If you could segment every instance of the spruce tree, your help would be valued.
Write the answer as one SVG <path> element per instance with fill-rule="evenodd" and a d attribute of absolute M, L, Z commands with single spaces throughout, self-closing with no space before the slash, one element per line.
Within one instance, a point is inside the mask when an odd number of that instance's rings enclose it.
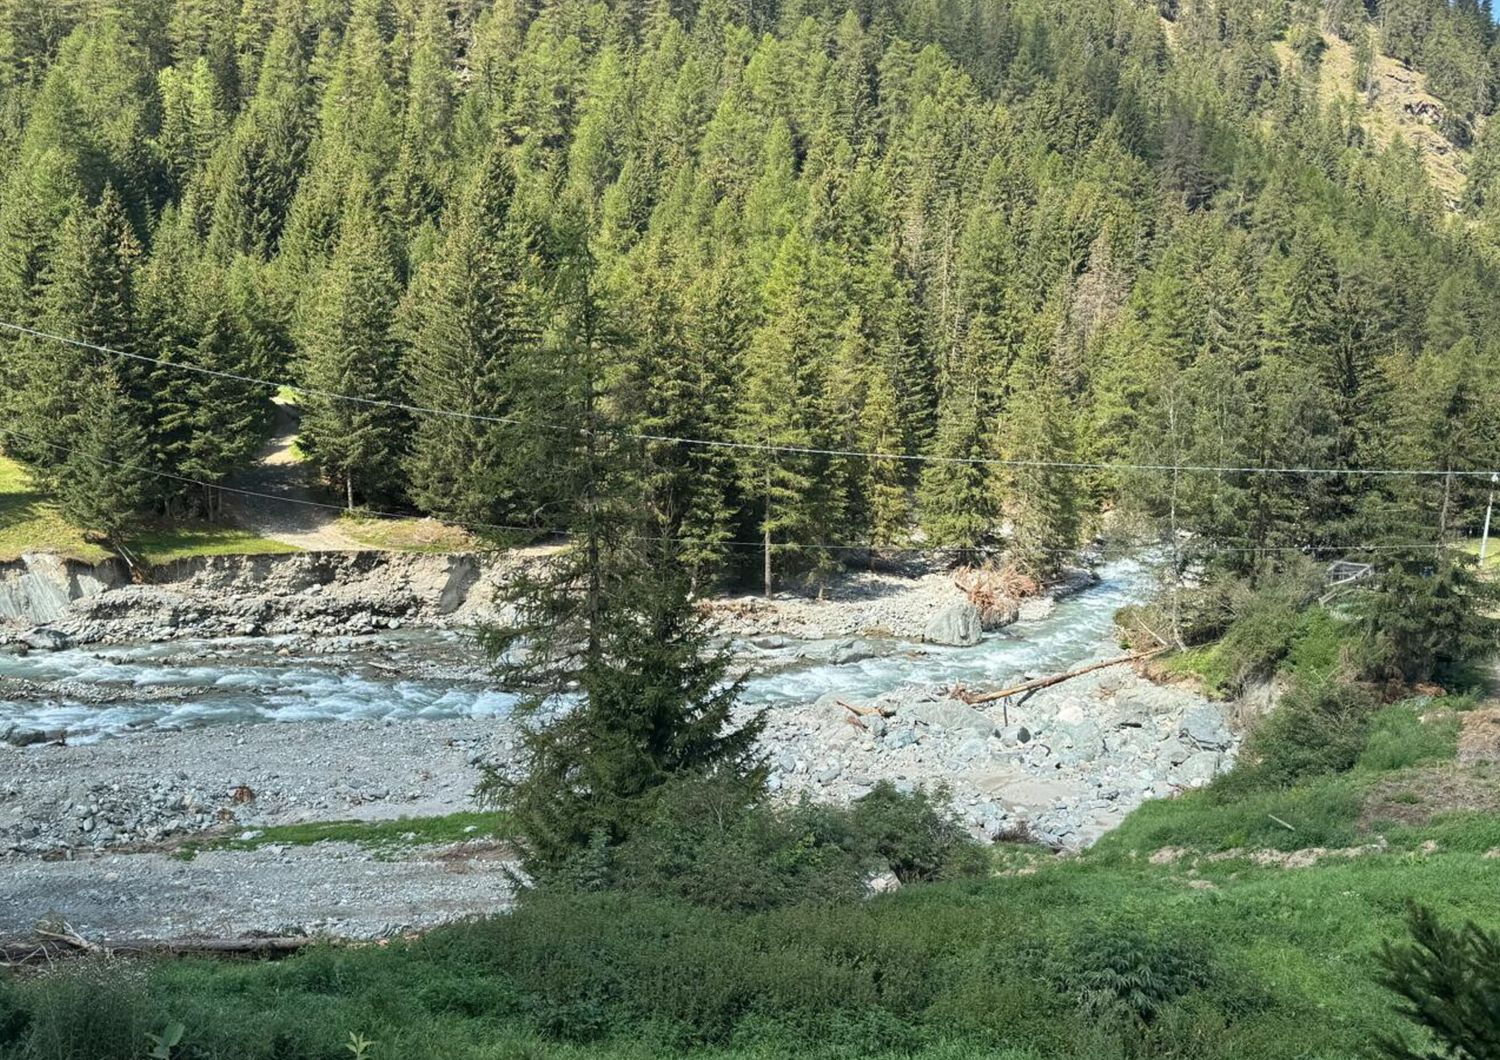
<path fill-rule="evenodd" d="M 80 405 L 74 414 L 67 417 L 69 450 L 61 456 L 61 465 L 55 474 L 56 496 L 63 516 L 78 527 L 118 546 L 124 533 L 139 522 L 151 494 L 152 476 L 140 463 L 148 449 L 146 433 L 139 419 L 139 407 L 129 399 L 107 367 L 90 368 L 79 385 Z"/>
<path fill-rule="evenodd" d="M 736 728 L 731 715 L 739 686 L 727 678 L 728 659 L 690 595 L 688 579 L 672 543 L 650 534 L 638 491 L 641 447 L 610 427 L 607 382 L 625 352 L 618 347 L 619 331 L 599 296 L 592 255 L 576 227 L 561 232 L 565 251 L 555 289 L 559 320 L 553 353 L 569 385 L 558 388 L 557 426 L 565 427 L 568 449 L 551 472 L 571 484 L 570 543 L 537 571 L 517 578 L 506 590 L 514 620 L 484 637 L 504 683 L 526 693 L 518 709 L 526 724 L 519 767 L 492 769 L 480 796 L 511 813 L 521 835 L 525 868 L 541 879 L 598 884 L 608 879 L 608 849 L 627 839 L 651 810 L 653 794 L 674 778 L 725 772 L 757 781 L 754 744 L 761 726 L 759 718 Z"/>
<path fill-rule="evenodd" d="M 954 550 L 961 564 L 973 563 L 999 529 L 1002 493 L 989 461 L 996 458 L 991 429 L 977 397 L 955 395 L 940 409 L 936 439 L 922 475 L 919 493 L 920 525 L 930 546 Z"/>
<path fill-rule="evenodd" d="M 360 399 L 355 401 L 310 394 L 302 422 L 302 447 L 352 508 L 360 501 L 388 502 L 404 495 L 402 464 L 408 428 L 408 415 L 390 405 L 404 401 L 401 346 L 395 329 L 395 305 L 398 286 L 389 233 L 368 183 L 352 188 L 335 253 L 312 303 L 301 348 L 301 372 L 307 386 L 317 391 Z"/>
<path fill-rule="evenodd" d="M 524 436 L 515 423 L 535 413 L 530 397 L 539 343 L 538 302 L 527 227 L 515 203 L 515 177 L 507 149 L 496 148 L 476 174 L 450 220 L 441 250 L 414 283 L 409 312 L 410 345 L 406 357 L 414 404 L 453 415 L 422 414 L 416 419 L 407 466 L 413 500 L 426 510 L 464 522 L 508 523 L 528 518 L 537 510 L 532 447 L 522 444 Z"/>
<path fill-rule="evenodd" d="M 841 499 L 829 487 L 828 458 L 791 450 L 826 448 L 825 368 L 816 352 L 834 335 L 812 282 L 810 249 L 800 232 L 786 237 L 767 286 L 768 319 L 755 333 L 746 357 L 746 379 L 738 438 L 750 448 L 742 451 L 740 472 L 745 493 L 753 499 L 762 542 L 762 582 L 768 596 L 774 591 L 777 560 L 802 554 L 802 544 L 813 542 L 836 525 Z M 820 552 L 813 560 L 826 564 L 828 557 Z"/>
<path fill-rule="evenodd" d="M 633 433 L 646 436 L 640 490 L 658 534 L 679 541 L 678 552 L 695 588 L 711 581 L 724 562 L 727 542 L 731 535 L 731 498 L 734 470 L 731 453 L 713 444 L 685 444 L 672 440 L 684 438 L 709 443 L 726 443 L 733 435 L 734 351 L 716 341 L 694 344 L 689 337 L 687 311 L 675 293 L 680 283 L 667 248 L 658 243 L 643 248 L 628 287 L 626 311 L 632 339 L 623 359 L 615 397 L 620 402 L 619 419 Z M 722 276 L 702 295 L 732 314 L 733 308 L 722 303 L 734 294 L 722 288 Z"/>
<path fill-rule="evenodd" d="M 1054 465 L 1078 462 L 1074 439 L 1073 412 L 1066 395 L 1057 384 L 1050 366 L 1033 362 L 1020 366 L 1005 418 L 1005 457 L 1012 462 L 1008 469 L 1010 508 L 1013 531 L 1007 554 L 1020 570 L 1043 579 L 1055 574 L 1078 544 L 1080 525 L 1078 506 L 1080 492 L 1076 471 Z"/>
<path fill-rule="evenodd" d="M 862 492 L 867 506 L 872 563 L 885 550 L 900 548 L 908 542 L 911 530 L 912 514 L 908 484 L 908 462 L 903 459 L 867 459 Z M 863 451 L 881 454 L 903 454 L 904 436 L 900 419 L 898 399 L 886 373 L 878 367 L 873 367 L 860 419 L 859 443 Z"/>
<path fill-rule="evenodd" d="M 17 342 L 15 363 L 16 385 L 9 399 L 11 419 L 30 442 L 19 442 L 14 450 L 30 463 L 44 485 L 64 473 L 61 469 L 88 388 L 86 382 L 96 366 L 117 380 L 128 376 L 129 362 L 73 344 L 84 343 L 112 350 L 126 350 L 134 344 L 135 278 L 141 250 L 120 200 L 109 190 L 93 211 L 78 202 L 58 236 L 58 249 L 47 272 L 39 306 L 41 330 L 67 341 L 30 337 Z"/>

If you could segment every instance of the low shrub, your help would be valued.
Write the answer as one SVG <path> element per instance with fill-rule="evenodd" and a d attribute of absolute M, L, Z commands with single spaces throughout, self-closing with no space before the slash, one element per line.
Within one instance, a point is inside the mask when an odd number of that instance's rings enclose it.
<path fill-rule="evenodd" d="M 5 981 L 0 978 L 0 1048 L 20 1042 L 30 1023 L 30 1016 L 16 990 Z"/>
<path fill-rule="evenodd" d="M 157 1019 L 146 993 L 144 979 L 138 968 L 117 961 L 89 960 L 27 982 L 21 992 L 26 1012 L 9 1017 L 25 1037 L 26 1048 L 20 1055 L 51 1060 L 138 1060 L 147 1052 L 147 1034 L 159 1030 L 166 1020 Z"/>
<path fill-rule="evenodd" d="M 1402 703 L 1380 710 L 1371 720 L 1365 745 L 1358 758 L 1357 769 L 1372 772 L 1388 772 L 1432 762 L 1449 760 L 1455 757 L 1461 724 L 1458 715 L 1450 709 L 1425 713 L 1426 704 Z"/>
<path fill-rule="evenodd" d="M 901 793 L 885 782 L 847 809 L 807 803 L 778 807 L 766 801 L 754 785 L 732 777 L 698 776 L 677 780 L 660 789 L 647 821 L 622 845 L 594 852 L 607 886 L 686 900 L 708 908 L 745 911 L 770 909 L 797 903 L 849 900 L 863 895 L 865 878 L 888 869 L 904 882 L 931 881 L 981 874 L 990 864 L 984 851 L 945 810 L 945 794 Z"/>
<path fill-rule="evenodd" d="M 1286 787 L 1302 779 L 1347 771 L 1355 766 L 1364 750 L 1377 704 L 1372 694 L 1362 687 L 1336 678 L 1322 681 L 1303 681 L 1294 686 L 1275 710 L 1261 719 L 1248 736 L 1243 763 L 1219 786 L 1221 791 L 1234 792 L 1253 788 Z"/>
<path fill-rule="evenodd" d="M 989 864 L 985 853 L 942 806 L 948 800 L 945 790 L 932 795 L 922 791 L 903 793 L 883 780 L 867 795 L 851 806 L 850 821 L 855 839 L 889 867 L 902 882 L 928 882 L 981 874 Z"/>
<path fill-rule="evenodd" d="M 799 901 L 828 901 L 858 897 L 867 859 L 846 815 L 832 809 L 803 805 L 782 809 L 770 807 L 752 787 L 734 778 L 695 777 L 670 783 L 659 792 L 651 817 L 626 841 L 610 852 L 609 878 L 613 886 L 683 899 L 705 907 L 749 911 L 776 907 Z"/>
<path fill-rule="evenodd" d="M 1123 1021 L 1145 1027 L 1154 1023 L 1167 1006 L 1194 990 L 1207 986 L 1213 978 L 1213 965 L 1205 950 L 1182 939 L 1153 936 L 1134 929 L 1107 928 L 1088 931 L 1069 948 L 1059 980 L 1063 989 L 1074 997 L 1089 1017 L 1109 1022 Z"/>

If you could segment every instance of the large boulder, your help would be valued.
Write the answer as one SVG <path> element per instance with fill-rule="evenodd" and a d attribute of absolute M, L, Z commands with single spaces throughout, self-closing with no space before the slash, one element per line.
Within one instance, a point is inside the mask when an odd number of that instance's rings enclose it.
<path fill-rule="evenodd" d="M 972 732 L 981 736 L 988 736 L 995 732 L 996 724 L 991 717 L 965 704 L 952 700 L 941 700 L 930 702 L 921 702 L 900 713 L 903 719 L 908 719 L 935 729 Z"/>
<path fill-rule="evenodd" d="M 943 645 L 965 647 L 979 644 L 983 638 L 983 620 L 979 609 L 971 603 L 966 602 L 951 605 L 935 615 L 926 629 L 925 638 L 927 642 Z"/>
<path fill-rule="evenodd" d="M 68 635 L 59 630 L 45 627 L 39 627 L 26 633 L 19 638 L 19 642 L 34 650 L 51 652 L 65 650 L 73 645 Z"/>
<path fill-rule="evenodd" d="M 1233 738 L 1220 710 L 1208 703 L 1200 703 L 1189 708 L 1184 717 L 1179 731 L 1181 735 L 1200 749 L 1218 751 L 1228 748 L 1233 743 Z"/>

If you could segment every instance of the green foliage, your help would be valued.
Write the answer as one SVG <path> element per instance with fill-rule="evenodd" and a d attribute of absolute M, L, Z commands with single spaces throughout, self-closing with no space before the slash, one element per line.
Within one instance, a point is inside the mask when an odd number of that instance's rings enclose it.
<path fill-rule="evenodd" d="M 1356 767 L 1362 771 L 1389 772 L 1433 762 L 1451 760 L 1456 754 L 1461 718 L 1458 714 L 1440 707 L 1434 702 L 1418 702 L 1410 705 L 1400 704 L 1382 709 L 1374 716 Z"/>
<path fill-rule="evenodd" d="M 1148 854 L 1165 847 L 1181 846 L 1203 851 L 1250 850 L 1296 850 L 1314 846 L 1337 848 L 1353 845 L 1359 840 L 1358 822 L 1363 806 L 1363 791 L 1348 777 L 1322 777 L 1288 789 L 1265 789 L 1236 775 L 1247 767 L 1241 766 L 1210 789 L 1186 793 L 1176 800 L 1146 802 L 1118 829 L 1102 838 L 1096 849 L 1102 857 L 1129 853 Z"/>
<path fill-rule="evenodd" d="M 984 868 L 984 857 L 977 846 L 943 807 L 947 800 L 947 792 L 940 790 L 932 794 L 921 790 L 903 794 L 888 782 L 882 781 L 852 806 L 850 823 L 859 840 L 870 848 L 902 882 L 928 882 L 976 874 Z"/>
<path fill-rule="evenodd" d="M 351 1028 L 402 1060 L 622 1060 L 678 1055 L 747 1060 L 795 1054 L 821 1060 L 963 1060 L 1155 1056 L 1176 1060 L 1350 1057 L 1405 1026 L 1376 980 L 1379 943 L 1400 933 L 1404 897 L 1432 894 L 1446 917 L 1494 928 L 1492 863 L 1475 854 L 1376 855 L 1293 870 L 1259 868 L 1245 861 L 1202 864 L 1211 891 L 1184 887 L 1184 868 L 1086 857 L 1047 861 L 1025 876 L 910 887 L 878 901 L 794 906 L 753 914 L 712 910 L 639 894 L 542 894 L 508 915 L 378 947 L 320 947 L 276 963 L 169 961 L 68 987 L 74 967 L 13 984 L 18 1005 L 33 1019 L 65 1012 L 79 1032 L 65 1039 L 26 1036 L 0 1047 L 5 1060 L 50 1060 L 141 1055 L 144 1033 L 178 1020 L 187 1027 L 180 1054 L 239 1060 L 345 1056 Z M 1103 1021 L 1079 1003 L 1078 988 L 1118 974 L 1152 979 L 1140 1010 L 1151 1013 L 1149 1026 L 1132 1017 Z M 135 1011 L 120 1045 L 101 1022 L 98 1037 L 82 1037 L 96 1010 Z"/>
<path fill-rule="evenodd" d="M 324 394 L 351 395 L 365 404 L 312 395 L 304 412 L 302 448 L 342 491 L 351 510 L 357 499 L 387 500 L 402 490 L 399 479 L 393 480 L 389 469 L 399 465 L 406 427 L 405 413 L 389 404 L 401 396 L 400 345 L 395 332 L 395 301 L 398 289 L 393 250 L 381 213 L 368 187 L 352 190 L 352 201 L 341 227 L 337 248 L 312 302 L 303 350 L 307 385 Z"/>
<path fill-rule="evenodd" d="M 719 909 L 749 911 L 780 907 L 802 901 L 831 901 L 859 896 L 862 872 L 869 864 L 847 824 L 836 812 L 807 806 L 778 809 L 769 806 L 755 786 L 735 778 L 687 777 L 663 787 L 655 796 L 650 816 L 613 854 L 606 872 L 612 885 Z"/>
<path fill-rule="evenodd" d="M 149 1060 L 172 1060 L 173 1051 L 182 1041 L 186 1029 L 182 1023 L 170 1023 L 158 1034 L 149 1032 L 146 1037 L 151 1044 L 151 1048 L 147 1054 Z"/>
<path fill-rule="evenodd" d="M 1205 987 L 1212 979 L 1211 963 L 1202 948 L 1179 938 L 1161 938 L 1130 930 L 1108 929 L 1087 934 L 1076 940 L 1064 961 L 1061 984 L 1090 1016 L 1104 1021 L 1124 1020 L 1147 1027 L 1155 1022 L 1168 1006 L 1193 990 Z"/>
<path fill-rule="evenodd" d="M 1379 955 L 1382 984 L 1404 1000 L 1397 1008 L 1405 1017 L 1427 1031 L 1441 1048 L 1413 1048 L 1401 1039 L 1389 1036 L 1380 1042 L 1382 1055 L 1398 1060 L 1434 1060 L 1443 1056 L 1456 1060 L 1484 1060 L 1500 1053 L 1500 935 L 1486 931 L 1471 921 L 1458 928 L 1446 927 L 1430 907 L 1414 904 L 1408 910 L 1409 943 L 1385 943 Z"/>
<path fill-rule="evenodd" d="M 1368 740 L 1377 700 L 1366 690 L 1341 679 L 1295 685 L 1274 711 L 1259 721 L 1246 742 L 1245 752 L 1251 764 L 1245 768 L 1237 783 L 1271 787 L 1285 787 L 1307 778 L 1348 771 L 1358 762 Z"/>
<path fill-rule="evenodd" d="M 45 977 L 25 991 L 26 1023 L 18 1055 L 59 1060 L 139 1060 L 148 1034 L 162 1028 L 147 998 L 142 977 L 136 972 L 123 970 L 106 961 L 94 959 L 77 968 Z"/>
<path fill-rule="evenodd" d="M 1361 603 L 1360 618 L 1364 642 L 1362 664 L 1366 675 L 1372 680 L 1411 683 L 1433 681 L 1465 688 L 1477 682 L 1475 671 L 1491 655 L 1500 635 L 1500 624 L 1491 613 L 1500 589 L 1478 575 L 1474 558 L 1448 549 L 1435 554 L 1400 553 L 1390 556 L 1375 588 Z"/>
<path fill-rule="evenodd" d="M 803 803 L 782 808 L 768 802 L 754 784 L 727 777 L 687 777 L 663 786 L 655 795 L 648 819 L 608 857 L 603 883 L 719 909 L 749 911 L 860 897 L 866 875 L 892 870 L 903 883 L 980 876 L 989 864 L 986 855 L 942 807 L 943 795 L 903 794 L 884 782 L 846 810 Z"/>
<path fill-rule="evenodd" d="M 552 636 L 582 636 L 583 642 L 565 641 L 565 653 L 579 652 L 536 688 L 527 713 L 545 719 L 528 729 L 523 739 L 523 760 L 516 774 L 491 773 L 484 790 L 490 800 L 510 813 L 526 850 L 529 871 L 560 870 L 602 837 L 611 844 L 625 840 L 649 813 L 654 790 L 678 776 L 723 768 L 744 776 L 755 772 L 753 751 L 759 720 L 734 728 L 729 719 L 739 686 L 727 680 L 726 650 L 712 644 L 706 619 L 689 598 L 687 578 L 665 565 L 607 571 L 608 589 L 599 591 L 598 601 L 580 616 L 564 582 L 553 581 L 553 591 L 527 597 L 520 626 L 496 634 L 495 651 L 540 651 L 531 636 L 554 620 L 560 623 Z M 576 688 L 577 705 L 558 715 L 548 700 L 568 688 Z"/>

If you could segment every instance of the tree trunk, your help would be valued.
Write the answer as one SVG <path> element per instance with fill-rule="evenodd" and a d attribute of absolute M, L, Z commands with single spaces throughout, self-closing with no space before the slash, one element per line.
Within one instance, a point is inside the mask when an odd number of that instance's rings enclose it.
<path fill-rule="evenodd" d="M 354 491 L 351 472 L 346 475 L 346 491 L 347 509 L 351 514 L 354 510 Z"/>

